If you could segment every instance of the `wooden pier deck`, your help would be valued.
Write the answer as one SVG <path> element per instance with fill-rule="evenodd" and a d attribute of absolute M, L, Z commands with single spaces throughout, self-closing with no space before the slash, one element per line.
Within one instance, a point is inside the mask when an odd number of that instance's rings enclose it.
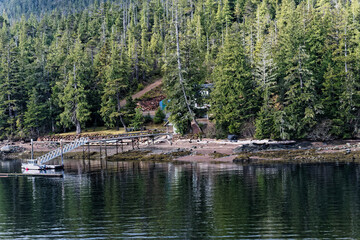
<path fill-rule="evenodd" d="M 44 173 L 0 173 L 0 177 L 53 177 L 62 178 L 63 176 L 63 174 L 61 173 L 48 173 L 50 174 Z"/>

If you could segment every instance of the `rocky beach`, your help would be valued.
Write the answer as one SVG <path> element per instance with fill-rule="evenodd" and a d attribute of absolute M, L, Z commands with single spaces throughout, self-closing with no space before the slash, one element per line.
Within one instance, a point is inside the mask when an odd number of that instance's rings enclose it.
<path fill-rule="evenodd" d="M 235 141 L 210 139 L 174 138 L 171 142 L 166 136 L 156 139 L 154 145 L 147 142 L 139 142 L 138 147 L 132 148 L 131 144 L 125 142 L 122 149 L 111 144 L 101 148 L 99 145 L 90 145 L 89 149 L 86 147 L 81 147 L 65 155 L 71 158 L 79 158 L 87 156 L 89 150 L 91 156 L 95 158 L 100 154 L 104 155 L 106 150 L 106 157 L 113 161 L 117 161 L 136 160 L 190 162 L 229 163 L 254 164 L 289 163 L 349 162 L 360 162 L 360 140 L 343 140 L 324 142 L 298 141 L 280 141 L 244 139 Z M 1 155 L 2 159 L 25 159 L 30 158 L 31 152 L 31 142 L 17 142 L 5 141 L 0 144 Z M 35 157 L 55 149 L 61 145 L 57 142 L 35 141 L 33 147 Z"/>

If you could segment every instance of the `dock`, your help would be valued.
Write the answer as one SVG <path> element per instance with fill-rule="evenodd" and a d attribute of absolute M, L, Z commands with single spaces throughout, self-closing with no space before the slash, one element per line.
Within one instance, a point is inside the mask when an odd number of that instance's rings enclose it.
<path fill-rule="evenodd" d="M 43 173 L 0 173 L 0 177 L 51 177 L 62 178 L 63 176 L 63 174 L 61 173 L 53 173 L 49 174 Z"/>
<path fill-rule="evenodd" d="M 91 139 L 88 137 L 81 137 L 74 140 L 69 143 L 63 144 L 67 142 L 60 140 L 60 147 L 34 159 L 34 155 L 33 146 L 35 142 L 31 138 L 31 159 L 27 161 L 29 166 L 28 169 L 46 169 L 46 163 L 58 157 L 61 157 L 61 165 L 58 166 L 64 166 L 64 154 L 73 150 L 80 147 L 83 147 L 83 155 L 86 151 L 85 149 L 87 145 L 88 156 L 90 156 L 90 145 L 95 145 L 99 147 L 101 157 L 102 148 L 104 148 L 105 154 L 106 159 L 107 157 L 107 146 L 111 146 L 111 145 L 116 147 L 116 154 L 120 153 L 119 152 L 119 146 L 122 153 L 124 150 L 124 145 L 130 145 L 133 150 L 140 148 L 140 142 L 150 145 L 150 143 L 155 144 L 156 138 L 165 137 L 168 142 L 172 145 L 173 133 L 147 133 L 139 132 L 141 133 L 120 134 L 115 137 L 111 137 L 98 139 Z M 27 168 L 24 163 L 22 167 Z M 42 143 L 45 141 L 37 141 Z M 30 166 L 31 163 L 34 166 Z"/>

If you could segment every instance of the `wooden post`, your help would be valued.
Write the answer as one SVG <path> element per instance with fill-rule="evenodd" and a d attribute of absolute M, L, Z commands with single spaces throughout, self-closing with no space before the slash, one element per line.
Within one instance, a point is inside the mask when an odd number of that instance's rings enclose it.
<path fill-rule="evenodd" d="M 99 156 L 101 168 L 102 170 L 103 168 L 101 155 L 102 149 L 101 151 L 102 145 L 102 141 L 100 141 L 100 156 L 99 154 L 100 158 Z"/>
<path fill-rule="evenodd" d="M 82 147 L 83 153 L 82 157 L 83 161 L 83 168 L 85 171 L 86 166 L 85 157 L 85 146 L 83 145 Z"/>
<path fill-rule="evenodd" d="M 102 142 L 101 141 L 99 142 L 100 146 L 100 150 L 99 155 L 101 157 L 99 157 L 101 161 L 102 146 Z"/>
<path fill-rule="evenodd" d="M 83 152 L 83 160 L 85 160 L 85 146 L 83 144 L 82 148 Z"/>
<path fill-rule="evenodd" d="M 116 154 L 120 153 L 118 151 L 118 141 L 116 139 Z"/>
<path fill-rule="evenodd" d="M 105 160 L 107 160 L 107 142 L 105 140 Z"/>
<path fill-rule="evenodd" d="M 123 140 L 121 138 L 121 149 L 123 153 Z"/>
<path fill-rule="evenodd" d="M 60 142 L 61 152 L 61 165 L 64 166 L 63 150 L 63 142 L 61 138 Z"/>
<path fill-rule="evenodd" d="M 134 150 L 134 139 L 132 137 L 131 141 L 132 145 L 132 149 Z"/>
<path fill-rule="evenodd" d="M 105 146 L 105 167 L 107 170 L 108 166 L 107 155 L 107 142 L 106 141 L 104 142 Z"/>
<path fill-rule="evenodd" d="M 90 162 L 90 147 L 89 142 L 87 143 L 88 147 L 88 159 Z"/>
<path fill-rule="evenodd" d="M 34 158 L 34 154 L 33 143 L 33 139 L 31 139 L 31 160 L 35 159 Z"/>
<path fill-rule="evenodd" d="M 88 158 L 89 172 L 91 169 L 90 156 L 90 146 L 88 141 Z"/>

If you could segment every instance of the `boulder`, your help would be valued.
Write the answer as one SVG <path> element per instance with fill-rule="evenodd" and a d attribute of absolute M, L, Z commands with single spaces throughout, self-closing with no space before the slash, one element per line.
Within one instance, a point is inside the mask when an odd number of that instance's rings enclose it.
<path fill-rule="evenodd" d="M 1 147 L 0 151 L 3 153 L 14 153 L 23 152 L 25 149 L 23 147 L 8 145 L 4 145 L 6 146 Z"/>
<path fill-rule="evenodd" d="M 311 149 L 313 145 L 309 142 L 274 142 L 269 143 L 255 143 L 245 144 L 236 148 L 232 151 L 236 154 L 247 152 L 251 152 L 270 151 L 291 150 L 300 149 Z"/>
<path fill-rule="evenodd" d="M 13 146 L 5 145 L 7 146 L 3 146 L 0 150 L 5 153 L 11 153 L 13 150 Z"/>

